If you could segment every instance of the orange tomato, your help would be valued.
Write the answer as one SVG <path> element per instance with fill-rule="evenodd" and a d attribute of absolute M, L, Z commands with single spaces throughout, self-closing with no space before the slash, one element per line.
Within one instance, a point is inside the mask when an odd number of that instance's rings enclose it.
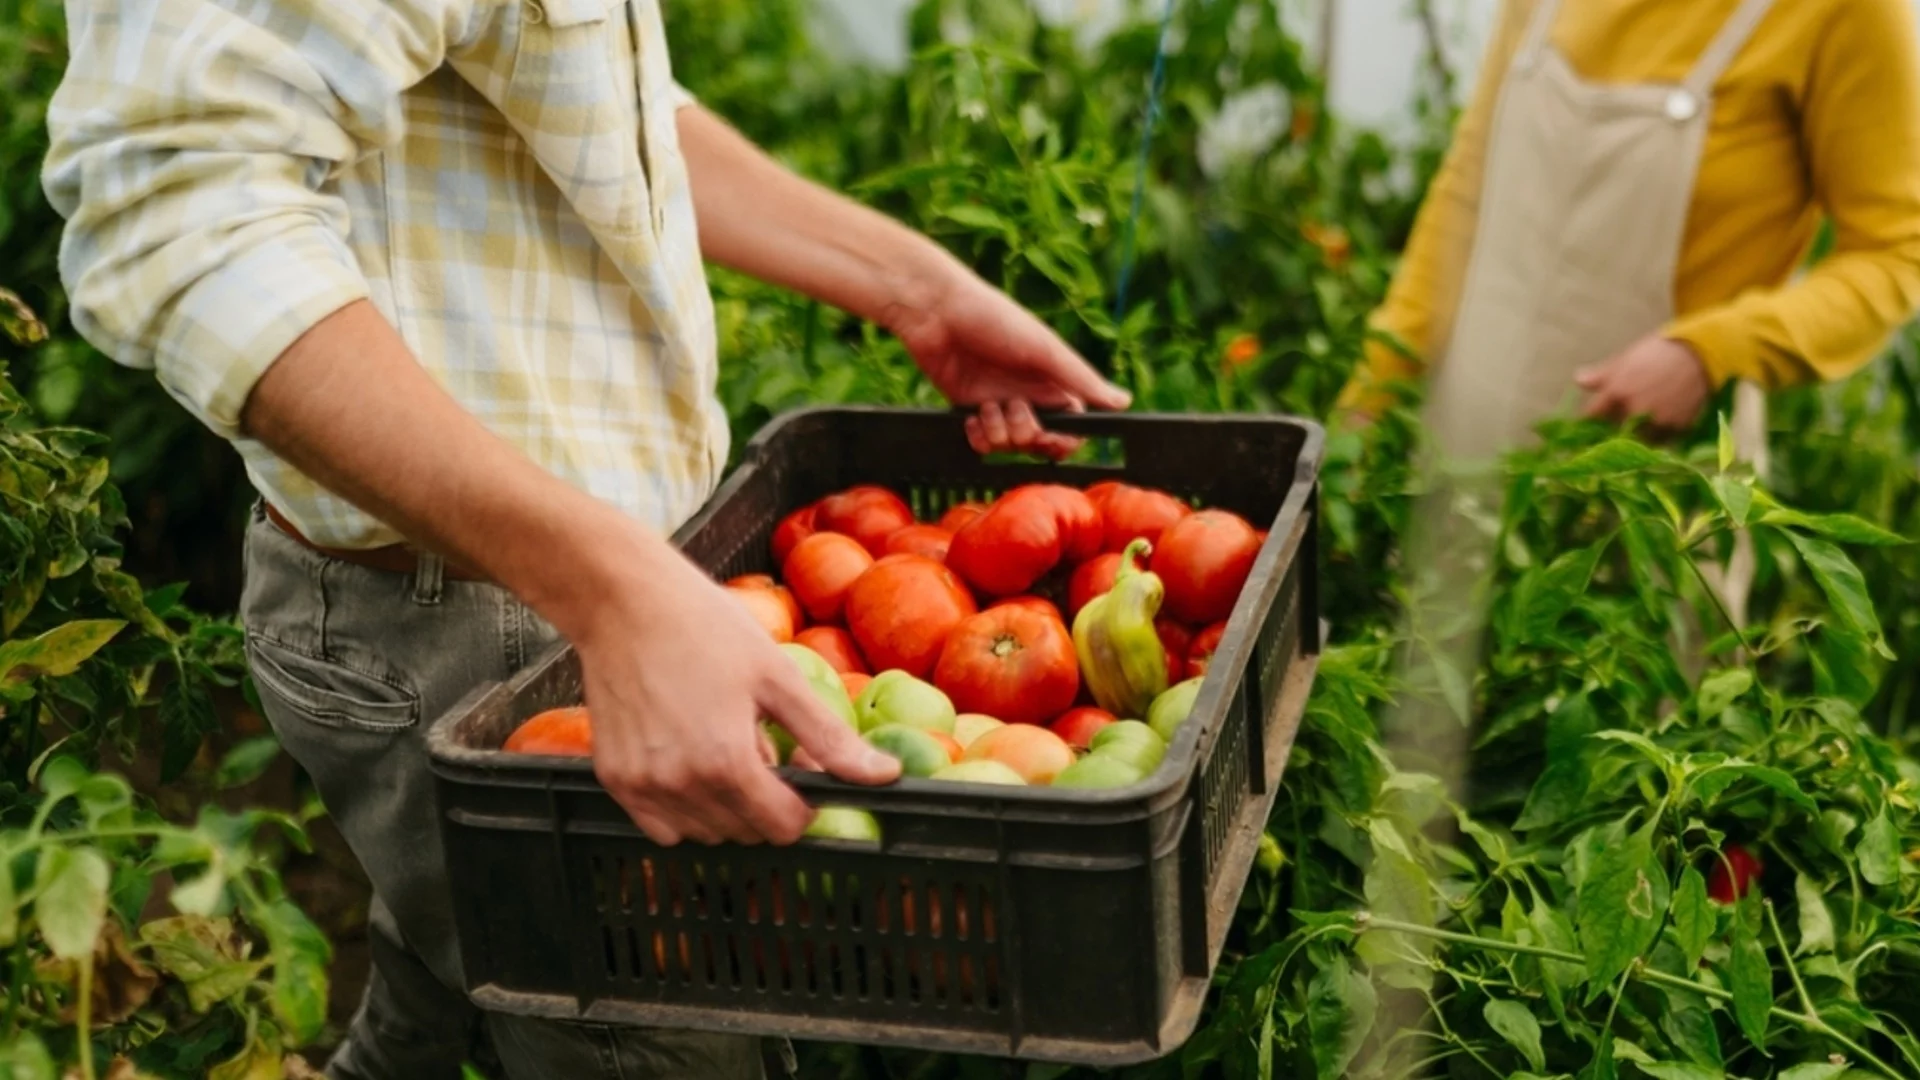
<path fill-rule="evenodd" d="M 1022 595 L 997 601 L 988 606 L 987 610 L 993 610 L 1005 607 L 1017 607 L 1026 608 L 1050 617 L 1064 625 L 1065 621 L 1059 608 L 1052 602 L 1044 598 L 1031 595 Z"/>
<path fill-rule="evenodd" d="M 1101 729 L 1118 721 L 1114 715 L 1098 707 L 1079 707 L 1067 711 L 1048 725 L 1049 729 L 1075 750 L 1086 751 L 1094 735 Z"/>
<path fill-rule="evenodd" d="M 868 669 L 852 638 L 845 630 L 835 627 L 814 627 L 802 631 L 795 635 L 794 640 L 826 659 L 836 672 L 843 674 L 866 674 Z"/>
<path fill-rule="evenodd" d="M 1081 609 L 1094 599 L 1111 591 L 1123 560 L 1120 553 L 1103 553 L 1081 564 L 1074 572 L 1069 582 L 1068 593 L 1068 618 L 1076 617 Z"/>
<path fill-rule="evenodd" d="M 847 594 L 855 581 L 873 565 L 874 557 L 857 541 L 839 533 L 820 532 L 801 540 L 784 563 L 783 576 L 808 615 L 816 622 L 838 622 L 843 612 Z"/>
<path fill-rule="evenodd" d="M 1074 751 L 1060 736 L 1045 728 L 1029 724 L 1009 724 L 983 734 L 965 749 L 963 761 L 993 760 L 1008 766 L 1031 785 L 1047 785 L 1075 760 Z"/>
<path fill-rule="evenodd" d="M 976 502 L 963 502 L 952 506 L 940 519 L 937 525 L 951 533 L 956 533 L 969 522 L 985 513 L 989 507 L 985 504 Z"/>
<path fill-rule="evenodd" d="M 898 669 L 924 679 L 937 661 L 950 633 L 962 620 L 978 611 L 973 599 L 954 574 L 941 564 L 918 555 L 894 555 L 880 561 L 853 583 L 847 594 L 845 608 L 847 625 L 862 654 L 877 671 Z"/>
<path fill-rule="evenodd" d="M 1194 625 L 1203 625 L 1223 620 L 1231 613 L 1260 549 L 1256 531 L 1240 516 L 1222 510 L 1206 510 L 1184 517 L 1165 528 L 1151 559 L 1151 569 L 1165 584 L 1164 614 L 1174 619 Z"/>
<path fill-rule="evenodd" d="M 592 756 L 593 740 L 588 711 L 584 706 L 569 706 L 544 711 L 523 722 L 506 738 L 503 748 L 506 752 L 520 754 L 558 756 Z"/>
<path fill-rule="evenodd" d="M 772 536 L 771 543 L 772 554 L 776 565 L 784 565 L 792 550 L 803 540 L 814 533 L 817 513 L 817 505 L 809 505 L 787 515 L 777 526 Z"/>
<path fill-rule="evenodd" d="M 729 585 L 727 591 L 744 605 L 769 634 L 776 643 L 784 643 L 794 640 L 794 623 L 790 608 L 770 589 L 749 586 L 745 587 Z"/>
<path fill-rule="evenodd" d="M 858 672 L 840 672 L 840 678 L 850 698 L 857 698 L 872 679 L 870 675 Z"/>
<path fill-rule="evenodd" d="M 956 763 L 963 759 L 964 749 L 954 737 L 945 733 L 936 731 L 930 731 L 927 733 L 947 751 L 950 763 Z"/>
<path fill-rule="evenodd" d="M 945 560 L 952 538 L 951 532 L 937 525 L 914 524 L 898 530 L 887 539 L 884 546 L 884 554 L 913 554 L 939 561 Z"/>
<path fill-rule="evenodd" d="M 1134 539 L 1144 539 L 1151 545 L 1158 547 L 1163 532 L 1168 526 L 1191 514 L 1191 508 L 1167 492 L 1110 482 L 1089 490 L 1089 496 L 1101 513 L 1104 524 L 1103 551 L 1119 553 Z"/>
<path fill-rule="evenodd" d="M 794 629 L 796 633 L 806 626 L 805 614 L 791 590 L 777 583 L 772 576 L 765 574 L 750 574 L 736 577 L 726 583 L 729 588 L 748 588 L 761 589 L 772 592 L 790 612 Z"/>
<path fill-rule="evenodd" d="M 1060 518 L 1052 497 L 1033 484 L 1006 493 L 988 511 L 956 531 L 946 561 L 968 584 L 986 595 L 997 597 L 1013 596 L 1025 592 L 1060 561 L 1063 549 Z"/>

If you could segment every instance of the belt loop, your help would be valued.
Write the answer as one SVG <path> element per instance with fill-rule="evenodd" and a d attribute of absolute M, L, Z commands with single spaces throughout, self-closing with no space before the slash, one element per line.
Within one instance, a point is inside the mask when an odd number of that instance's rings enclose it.
<path fill-rule="evenodd" d="M 417 557 L 412 598 L 415 604 L 423 606 L 435 606 L 440 604 L 444 590 L 445 562 L 440 555 L 422 551 Z"/>

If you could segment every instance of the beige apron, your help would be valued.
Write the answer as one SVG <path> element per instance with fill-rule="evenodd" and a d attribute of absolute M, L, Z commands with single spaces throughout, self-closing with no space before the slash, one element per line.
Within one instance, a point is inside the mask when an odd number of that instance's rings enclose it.
<path fill-rule="evenodd" d="M 1676 269 L 1711 117 L 1713 88 L 1769 10 L 1774 0 L 1744 0 L 1681 84 L 1608 84 L 1586 82 L 1548 42 L 1562 0 L 1540 0 L 1501 91 L 1491 133 L 1478 226 L 1454 330 L 1434 366 L 1427 419 L 1437 449 L 1452 460 L 1482 460 L 1530 440 L 1535 424 L 1583 398 L 1572 382 L 1577 369 L 1607 360 L 1672 320 Z M 1738 386 L 1732 426 L 1743 461 L 1763 466 L 1766 404 L 1757 387 Z M 1753 563 L 1749 538 L 1743 533 L 1721 578 L 1723 597 L 1742 622 Z"/>

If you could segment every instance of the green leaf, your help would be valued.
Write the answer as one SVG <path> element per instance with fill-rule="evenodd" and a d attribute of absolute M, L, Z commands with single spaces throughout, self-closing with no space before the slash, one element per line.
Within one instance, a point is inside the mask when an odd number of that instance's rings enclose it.
<path fill-rule="evenodd" d="M 175 909 L 185 915 L 209 916 L 217 909 L 225 893 L 226 876 L 224 859 L 218 852 L 214 852 L 206 870 L 187 881 L 177 883 L 170 894 L 170 902 Z"/>
<path fill-rule="evenodd" d="M 1861 874 L 1870 883 L 1877 886 L 1893 885 L 1898 879 L 1900 872 L 1900 841 L 1898 831 L 1884 807 L 1866 823 L 1862 836 L 1855 850 Z"/>
<path fill-rule="evenodd" d="M 1592 737 L 1599 740 L 1626 745 L 1638 751 L 1651 762 L 1665 771 L 1670 770 L 1674 763 L 1674 755 L 1644 735 L 1630 730 L 1616 729 L 1596 732 Z"/>
<path fill-rule="evenodd" d="M 41 881 L 34 907 L 34 915 L 49 949 L 58 957 L 71 960 L 91 955 L 102 928 L 107 910 L 111 867 L 104 857 L 90 848 L 55 847 L 44 854 L 40 864 Z"/>
<path fill-rule="evenodd" d="M 1732 467 L 1736 459 L 1736 446 L 1726 414 L 1723 412 L 1718 415 L 1718 438 L 1717 442 L 1718 458 L 1717 464 L 1719 472 L 1724 473 Z"/>
<path fill-rule="evenodd" d="M 1759 523 L 1784 528 L 1800 528 L 1843 544 L 1882 547 L 1906 545 L 1912 541 L 1855 515 L 1842 513 L 1824 515 L 1808 514 L 1772 505 L 1758 519 Z"/>
<path fill-rule="evenodd" d="M 1795 874 L 1793 880 L 1793 899 L 1800 909 L 1800 944 L 1794 947 L 1794 955 L 1833 951 L 1833 913 L 1827 910 L 1827 896 L 1806 874 Z"/>
<path fill-rule="evenodd" d="M 1725 1080 L 1724 1070 L 1693 1063 L 1670 1062 L 1637 1063 L 1637 1068 L 1656 1080 Z"/>
<path fill-rule="evenodd" d="M 1688 970 L 1697 968 L 1714 933 L 1716 918 L 1710 903 L 1704 879 L 1696 868 L 1689 866 L 1682 874 L 1673 899 L 1672 911 L 1675 940 L 1685 957 Z"/>
<path fill-rule="evenodd" d="M 223 757 L 216 771 L 215 782 L 220 788 L 227 789 L 250 783 L 264 773 L 279 757 L 281 746 L 273 735 L 265 734 L 241 741 L 232 747 Z"/>
<path fill-rule="evenodd" d="M 1543 1070 L 1545 1066 L 1539 1023 L 1527 1007 L 1515 1001 L 1499 999 L 1489 999 L 1483 1008 L 1483 1017 L 1491 1028 L 1517 1050 L 1534 1070 Z"/>
<path fill-rule="evenodd" d="M 1338 954 L 1314 979 L 1308 991 L 1308 1020 L 1312 1036 L 1313 1055 L 1319 1080 L 1337 1080 L 1342 1077 L 1372 1029 L 1377 1008 L 1377 993 L 1369 979 L 1352 971 L 1344 956 Z"/>
<path fill-rule="evenodd" d="M 1844 1062 L 1836 1063 L 1821 1061 L 1796 1065 L 1779 1073 L 1776 1080 L 1834 1080 L 1847 1072 L 1849 1065 Z"/>
<path fill-rule="evenodd" d="M 1578 953 L 1579 945 L 1574 928 L 1564 913 L 1541 900 L 1537 900 L 1529 916 L 1529 924 L 1539 945 L 1563 952 Z M 1550 1006 L 1563 1025 L 1566 1023 L 1565 998 L 1585 981 L 1587 973 L 1584 965 L 1559 960 L 1541 959 L 1540 968 Z"/>
<path fill-rule="evenodd" d="M 1779 769 L 1736 761 L 1714 766 L 1698 775 L 1693 782 L 1694 791 L 1704 800 L 1710 802 L 1734 783 L 1743 780 L 1752 780 L 1769 787 L 1811 815 L 1818 812 L 1818 806 L 1791 775 Z"/>
<path fill-rule="evenodd" d="M 0 848 L 0 947 L 10 946 L 18 939 L 20 898 L 16 888 L 13 868 L 14 852 Z"/>
<path fill-rule="evenodd" d="M 1605 988 L 1653 944 L 1667 912 L 1670 885 L 1652 853 L 1653 821 L 1621 842 L 1602 851 L 1578 892 L 1578 930 L 1590 980 L 1590 996 Z"/>
<path fill-rule="evenodd" d="M 1847 843 L 1855 829 L 1859 827 L 1858 818 L 1838 808 L 1831 808 L 1822 812 L 1814 831 L 1815 840 L 1830 854 L 1843 859 L 1851 857 L 1852 853 Z"/>
<path fill-rule="evenodd" d="M 1765 1050 L 1769 1014 L 1774 998 L 1772 971 L 1764 949 L 1756 938 L 1751 910 L 1758 905 L 1758 889 L 1741 901 L 1741 909 L 1731 921 L 1733 925 L 1730 955 L 1727 964 L 1727 985 L 1732 993 L 1735 1017 L 1741 1029 L 1757 1049 Z"/>
<path fill-rule="evenodd" d="M 1839 548 L 1828 542 L 1786 529 L 1785 534 L 1799 553 L 1802 560 L 1826 596 L 1840 625 L 1864 639 L 1886 659 L 1895 659 L 1886 644 L 1862 575 L 1857 566 Z"/>
<path fill-rule="evenodd" d="M 1712 478 L 1710 483 L 1718 501 L 1734 526 L 1743 527 L 1747 525 L 1753 501 L 1753 488 L 1750 480 L 1721 475 Z"/>
<path fill-rule="evenodd" d="M 1010 235 L 1014 231 L 1009 222 L 994 210 L 981 205 L 964 203 L 936 210 L 937 216 L 974 228 Z"/>
<path fill-rule="evenodd" d="M 1570 818 L 1584 802 L 1590 783 L 1589 767 L 1583 759 L 1572 755 L 1551 762 L 1535 782 L 1514 825 L 1517 833 L 1557 824 Z"/>
<path fill-rule="evenodd" d="M 316 1037 L 325 1021 L 327 1002 L 327 966 L 331 957 L 331 949 L 321 932 L 296 905 L 284 898 L 250 909 L 247 915 L 266 937 L 271 950 L 274 1013 L 301 1044 Z"/>
<path fill-rule="evenodd" d="M 83 663 L 113 638 L 127 624 L 120 620 L 77 620 L 52 629 L 34 638 L 8 641 L 0 645 L 0 684 L 24 682 L 44 676 L 59 677 L 71 674 Z"/>
<path fill-rule="evenodd" d="M 1569 461 L 1553 464 L 1542 470 L 1541 475 L 1563 479 L 1581 479 L 1654 470 L 1674 463 L 1673 459 L 1654 450 L 1638 440 L 1623 437 L 1612 439 L 1577 455 Z"/>
<path fill-rule="evenodd" d="M 0 1074 L 11 1080 L 56 1080 L 60 1075 L 55 1063 L 40 1038 L 31 1031 L 20 1031 L 0 1046 Z"/>
<path fill-rule="evenodd" d="M 1698 714 L 1704 718 L 1717 717 L 1731 704 L 1750 690 L 1754 682 L 1753 673 L 1747 669 L 1731 669 L 1716 672 L 1702 679 L 1698 688 L 1695 701 Z"/>

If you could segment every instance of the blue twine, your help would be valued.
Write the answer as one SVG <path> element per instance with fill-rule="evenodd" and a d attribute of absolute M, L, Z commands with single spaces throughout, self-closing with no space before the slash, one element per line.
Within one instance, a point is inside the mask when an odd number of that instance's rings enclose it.
<path fill-rule="evenodd" d="M 1141 214 L 1151 146 L 1163 88 L 1171 23 L 1178 0 L 1167 0 L 1162 17 L 1136 167 L 1135 186 L 1123 238 L 1122 258 L 1116 289 L 1114 319 L 1116 333 L 1126 310 L 1129 287 L 1135 259 L 1135 235 Z"/>

